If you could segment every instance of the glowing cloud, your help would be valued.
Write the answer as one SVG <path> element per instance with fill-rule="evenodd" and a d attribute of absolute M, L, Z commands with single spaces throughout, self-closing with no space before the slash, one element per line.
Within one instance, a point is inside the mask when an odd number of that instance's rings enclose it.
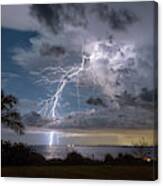
<path fill-rule="evenodd" d="M 63 68 L 59 66 L 54 69 L 56 73 L 62 70 L 62 75 L 59 80 L 59 83 L 57 89 L 53 95 L 48 99 L 41 102 L 41 108 L 40 112 L 45 116 L 51 118 L 56 118 L 60 116 L 57 111 L 60 100 L 65 87 L 70 81 L 77 83 L 79 83 L 80 79 L 86 74 L 90 79 L 86 81 L 90 81 L 96 86 L 100 86 L 103 92 L 109 97 L 115 101 L 115 96 L 124 92 L 125 88 L 124 89 L 126 81 L 124 80 L 125 75 L 123 74 L 128 74 L 130 77 L 134 72 L 136 73 L 135 65 L 136 61 L 136 54 L 134 50 L 134 46 L 130 44 L 118 44 L 110 40 L 106 40 L 102 41 L 95 41 L 88 45 L 87 44 L 83 47 L 81 55 L 82 55 L 81 59 L 81 63 L 78 65 L 70 66 L 67 71 Z M 77 90 L 77 99 L 79 99 L 79 93 Z"/>

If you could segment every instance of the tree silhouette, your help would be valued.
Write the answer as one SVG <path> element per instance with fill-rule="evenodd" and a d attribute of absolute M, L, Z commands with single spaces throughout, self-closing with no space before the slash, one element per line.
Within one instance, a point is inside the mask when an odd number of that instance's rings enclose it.
<path fill-rule="evenodd" d="M 111 163 L 115 160 L 114 159 L 111 154 L 106 154 L 104 161 L 106 163 Z"/>
<path fill-rule="evenodd" d="M 147 148 L 149 145 L 148 141 L 143 137 L 141 137 L 137 143 L 133 144 L 133 145 L 137 147 L 135 152 L 134 153 L 138 158 L 145 159 L 143 158 L 147 156 L 150 155 L 150 150 Z"/>
<path fill-rule="evenodd" d="M 15 107 L 17 103 L 17 99 L 14 96 L 10 95 L 5 95 L 2 89 L 1 94 L 1 120 L 3 125 L 10 128 L 19 134 L 23 134 L 24 128 L 23 124 L 22 123 L 20 114 L 16 111 Z"/>

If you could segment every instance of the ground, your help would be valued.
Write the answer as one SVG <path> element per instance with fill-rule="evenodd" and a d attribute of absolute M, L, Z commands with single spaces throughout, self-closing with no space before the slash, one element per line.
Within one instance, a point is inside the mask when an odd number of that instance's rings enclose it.
<path fill-rule="evenodd" d="M 70 178 L 75 179 L 73 178 L 84 179 L 120 179 L 139 180 L 154 180 L 158 178 L 154 175 L 153 167 L 149 165 L 137 166 L 123 166 L 115 165 L 117 166 L 101 165 L 54 165 L 51 166 L 19 166 L 2 167 L 2 176 L 5 177 L 32 177 L 63 178 Z"/>

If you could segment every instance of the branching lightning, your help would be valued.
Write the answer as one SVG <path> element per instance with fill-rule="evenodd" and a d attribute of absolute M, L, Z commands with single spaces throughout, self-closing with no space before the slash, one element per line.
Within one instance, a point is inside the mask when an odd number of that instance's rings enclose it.
<path fill-rule="evenodd" d="M 57 116 L 57 109 L 56 111 L 59 101 L 60 97 L 61 99 L 62 93 L 63 91 L 68 82 L 72 80 L 78 76 L 83 70 L 84 72 L 86 60 L 87 58 L 86 56 L 82 56 L 82 61 L 80 66 L 78 67 L 71 67 L 70 70 L 66 71 L 65 72 L 62 68 L 62 72 L 64 72 L 64 73 L 61 78 L 58 85 L 57 90 L 53 96 L 46 100 L 41 103 L 45 105 L 44 106 L 41 110 L 42 114 L 51 118 L 56 118 Z M 60 70 L 61 68 L 62 67 L 57 68 Z"/>
<path fill-rule="evenodd" d="M 104 72 L 102 70 L 100 73 L 102 63 L 104 62 L 106 63 L 103 70 L 107 70 L 107 73 L 111 73 L 110 74 L 110 78 L 107 82 L 107 86 L 111 86 L 106 90 L 109 96 L 113 98 L 115 93 L 114 86 L 117 82 L 121 80 L 121 76 L 120 71 L 124 71 L 125 70 L 126 62 L 129 58 L 135 58 L 135 54 L 133 51 L 133 46 L 131 45 L 118 45 L 118 44 L 114 42 L 109 40 L 108 41 L 104 40 L 106 41 L 99 41 L 93 42 L 83 47 L 81 55 L 82 55 L 81 62 L 78 66 L 72 66 L 67 69 L 66 70 L 59 66 L 54 69 L 53 68 L 55 74 L 59 72 L 63 73 L 62 74 L 58 82 L 58 86 L 55 92 L 52 96 L 45 100 L 41 102 L 41 108 L 40 112 L 45 116 L 48 118 L 52 118 L 54 119 L 58 117 L 59 117 L 59 115 L 57 111 L 61 97 L 65 87 L 69 82 L 73 81 L 77 83 L 77 90 L 76 95 L 77 93 L 77 97 L 79 100 L 79 92 L 78 88 L 79 80 L 79 75 L 83 72 L 88 72 L 91 76 L 92 74 L 92 82 L 101 86 L 105 85 L 104 79 L 101 78 L 101 74 L 99 74 Z M 49 143 L 50 145 L 53 141 L 51 139 Z M 78 99 L 78 104 L 80 107 L 80 103 Z M 52 138 L 53 134 L 51 134 L 50 139 Z M 119 71 L 119 74 L 114 72 Z M 106 75 L 109 76 L 108 74 Z"/>

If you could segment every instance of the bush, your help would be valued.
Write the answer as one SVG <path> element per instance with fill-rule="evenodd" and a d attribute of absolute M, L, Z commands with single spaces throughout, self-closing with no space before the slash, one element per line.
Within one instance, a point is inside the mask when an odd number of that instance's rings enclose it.
<path fill-rule="evenodd" d="M 37 153 L 31 151 L 31 149 L 27 146 L 21 143 L 17 143 L 11 144 L 10 142 L 2 141 L 1 142 L 1 147 L 2 151 L 1 152 L 1 156 L 2 166 L 9 165 L 26 165 L 41 164 L 45 163 L 45 158 L 41 155 Z"/>
<path fill-rule="evenodd" d="M 84 159 L 82 155 L 76 152 L 72 152 L 68 154 L 65 160 L 66 162 L 74 164 L 72 163 L 79 163 L 83 162 Z"/>
<path fill-rule="evenodd" d="M 105 158 L 104 159 L 104 163 L 106 163 L 110 164 L 114 162 L 114 158 L 109 154 L 106 154 Z"/>

